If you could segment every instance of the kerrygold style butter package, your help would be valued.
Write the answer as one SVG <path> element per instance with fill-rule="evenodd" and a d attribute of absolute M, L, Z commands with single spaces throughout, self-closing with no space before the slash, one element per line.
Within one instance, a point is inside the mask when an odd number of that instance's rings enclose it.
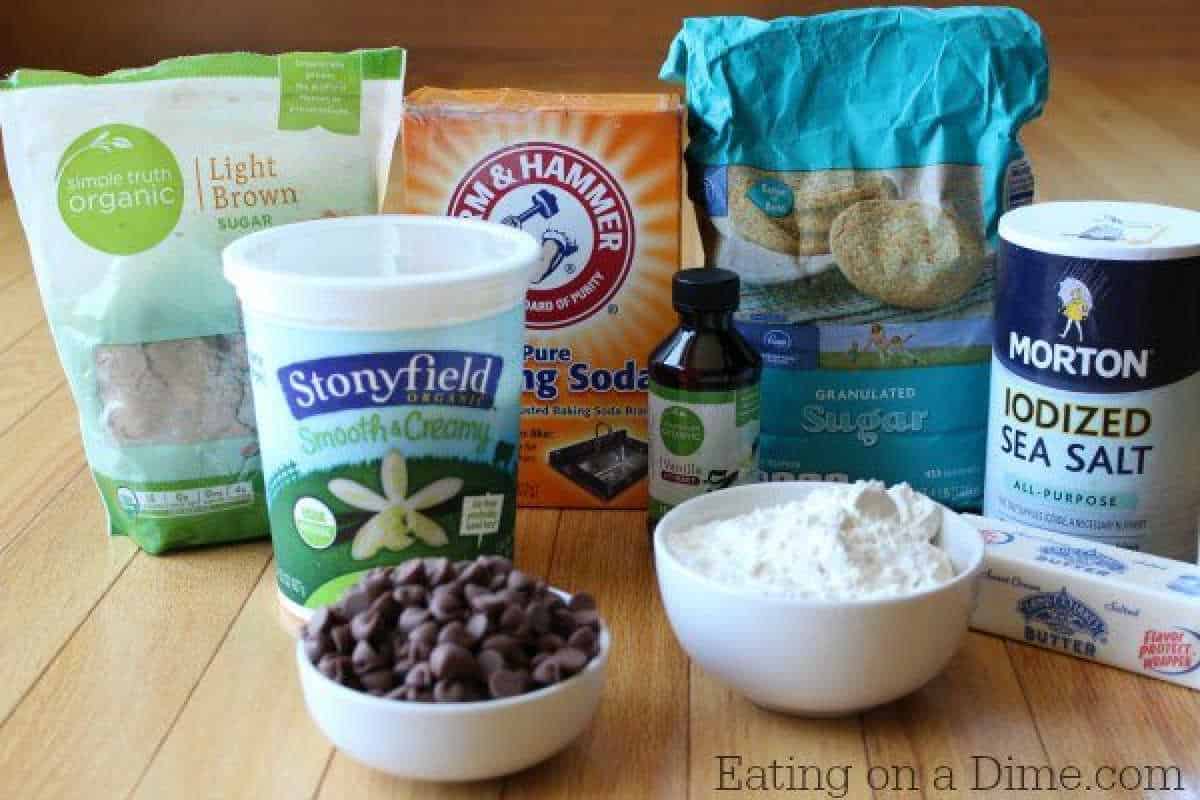
<path fill-rule="evenodd" d="M 688 19 L 671 46 L 660 77 L 686 85 L 690 138 L 687 153 L 690 194 L 696 206 L 708 265 L 734 270 L 742 279 L 739 328 L 763 356 L 760 466 L 772 478 L 875 479 L 904 482 L 953 507 L 978 507 L 982 499 L 997 220 L 1005 210 L 1033 199 L 1032 174 L 1016 135 L 1023 124 L 1039 115 L 1046 99 L 1048 66 L 1040 29 L 1024 12 L 1002 8 L 886 8 L 763 21 L 739 17 Z"/>
<path fill-rule="evenodd" d="M 0 118 L 8 170 L 52 332 L 78 407 L 86 454 L 106 507 L 112 533 L 132 536 L 149 553 L 268 535 L 268 525 L 245 345 L 234 289 L 221 277 L 221 249 L 244 233 L 300 220 L 378 212 L 402 107 L 403 50 L 393 48 L 342 53 L 226 54 L 180 58 L 93 78 L 57 71 L 21 70 L 0 83 Z"/>
<path fill-rule="evenodd" d="M 541 248 L 541 258 L 528 277 L 521 430 L 518 448 L 518 502 L 525 506 L 644 508 L 647 502 L 647 361 L 650 352 L 674 325 L 670 283 L 680 259 L 681 108 L 672 95 L 555 95 L 512 90 L 454 91 L 423 88 L 409 95 L 405 123 L 406 207 L 409 211 L 499 222 L 529 232 Z"/>

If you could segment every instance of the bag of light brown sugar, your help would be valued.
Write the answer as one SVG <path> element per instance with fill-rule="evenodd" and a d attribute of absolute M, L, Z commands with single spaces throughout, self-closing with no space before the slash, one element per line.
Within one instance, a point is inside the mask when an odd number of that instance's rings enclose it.
<path fill-rule="evenodd" d="M 267 536 L 266 487 L 260 466 L 251 391 L 256 375 L 247 358 L 235 292 L 221 274 L 221 249 L 246 232 L 307 219 L 379 212 L 402 109 L 403 49 L 387 48 L 344 53 L 220 54 L 171 59 L 150 67 L 91 77 L 56 71 L 20 70 L 0 83 L 0 116 L 7 166 L 50 326 L 77 405 L 86 453 L 105 505 L 112 534 L 131 536 L 148 552 Z"/>

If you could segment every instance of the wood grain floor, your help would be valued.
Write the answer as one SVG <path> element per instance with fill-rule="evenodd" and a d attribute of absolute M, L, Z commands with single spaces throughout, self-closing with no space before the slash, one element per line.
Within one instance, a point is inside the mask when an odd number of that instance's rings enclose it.
<path fill-rule="evenodd" d="M 333 751 L 305 715 L 287 634 L 277 622 L 270 545 L 262 542 L 155 558 L 141 553 L 127 540 L 105 538 L 103 514 L 83 459 L 71 401 L 42 314 L 24 240 L 5 181 L 0 191 L 0 633 L 0 798 L 508 798 L 692 798 L 748 796 L 884 798 L 1035 797 L 1200 797 L 1200 693 L 975 633 L 944 674 L 908 699 L 860 717 L 819 722 L 794 719 L 756 709 L 689 664 L 673 640 L 658 601 L 641 514 L 625 512 L 523 511 L 519 517 L 519 562 L 557 585 L 594 591 L 616 632 L 616 652 L 599 717 L 581 740 L 551 762 L 500 782 L 454 786 L 409 785 L 366 770 Z M 1110 65 L 1056 66 L 1048 114 L 1026 132 L 1043 199 L 1092 197 L 1142 199 L 1200 208 L 1200 73 L 1184 61 Z M 1185 789 L 1166 793 L 970 791 L 973 755 L 1028 765 L 1077 766 L 1087 779 L 1103 766 L 1178 766 Z M 717 755 L 741 755 L 743 763 L 816 765 L 827 784 L 817 791 L 721 793 Z M 872 788 L 883 773 L 905 778 L 909 767 L 919 776 L 917 789 Z M 938 766 L 949 767 L 957 779 L 954 790 L 934 786 Z"/>

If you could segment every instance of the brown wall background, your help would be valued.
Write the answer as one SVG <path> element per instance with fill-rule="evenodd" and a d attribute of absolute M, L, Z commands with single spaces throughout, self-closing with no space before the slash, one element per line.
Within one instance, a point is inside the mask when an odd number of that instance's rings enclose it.
<path fill-rule="evenodd" d="M 349 49 L 367 45 L 398 44 L 409 48 L 409 86 L 432 84 L 455 86 L 516 85 L 547 89 L 620 90 L 659 88 L 656 72 L 682 16 L 738 13 L 763 17 L 812 13 L 858 5 L 895 5 L 817 0 L 718 2 L 711 0 L 574 0 L 389 0 L 366 2 L 327 0 L 190 0 L 6 0 L 0 23 L 0 75 L 20 66 L 54 68 L 93 73 L 147 64 L 165 57 L 201 52 L 239 50 Z M 1024 8 L 1042 23 L 1053 59 L 1060 62 L 1094 60 L 1110 64 L 1168 60 L 1200 65 L 1200 0 L 1016 0 L 1007 4 Z"/>

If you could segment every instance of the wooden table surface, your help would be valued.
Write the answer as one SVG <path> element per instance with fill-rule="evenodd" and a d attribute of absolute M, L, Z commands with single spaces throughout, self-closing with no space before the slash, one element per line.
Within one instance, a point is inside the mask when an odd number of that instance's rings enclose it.
<path fill-rule="evenodd" d="M 519 514 L 518 563 L 561 587 L 592 590 L 616 633 L 615 651 L 599 717 L 580 740 L 552 761 L 506 780 L 461 786 L 419 785 L 390 780 L 336 753 L 307 718 L 295 674 L 291 640 L 277 620 L 271 545 L 261 542 L 153 557 L 104 534 L 104 516 L 81 450 L 72 401 L 48 333 L 11 193 L 0 187 L 0 680 L 0 798 L 309 798 L 567 797 L 662 798 L 742 796 L 718 790 L 717 755 L 741 755 L 745 764 L 816 765 L 832 783 L 823 791 L 778 793 L 788 797 L 1074 797 L 1076 792 L 971 792 L 973 755 L 1026 765 L 1077 766 L 1086 781 L 1106 766 L 1178 766 L 1184 790 L 1146 796 L 1200 797 L 1200 693 L 986 635 L 972 634 L 944 674 L 905 700 L 858 717 L 820 721 L 796 719 L 759 710 L 690 665 L 671 635 L 657 596 L 641 513 L 531 510 Z M 1200 207 L 1200 73 L 1180 62 L 1118 67 L 1102 64 L 1055 65 L 1048 115 L 1026 131 L 1042 198 L 1133 198 Z M 915 768 L 920 788 L 914 791 L 871 790 L 867 780 Z M 933 785 L 943 764 L 956 776 L 954 791 Z M 1127 796 L 1096 790 L 1091 797 Z M 850 786 L 838 790 L 843 769 Z"/>

